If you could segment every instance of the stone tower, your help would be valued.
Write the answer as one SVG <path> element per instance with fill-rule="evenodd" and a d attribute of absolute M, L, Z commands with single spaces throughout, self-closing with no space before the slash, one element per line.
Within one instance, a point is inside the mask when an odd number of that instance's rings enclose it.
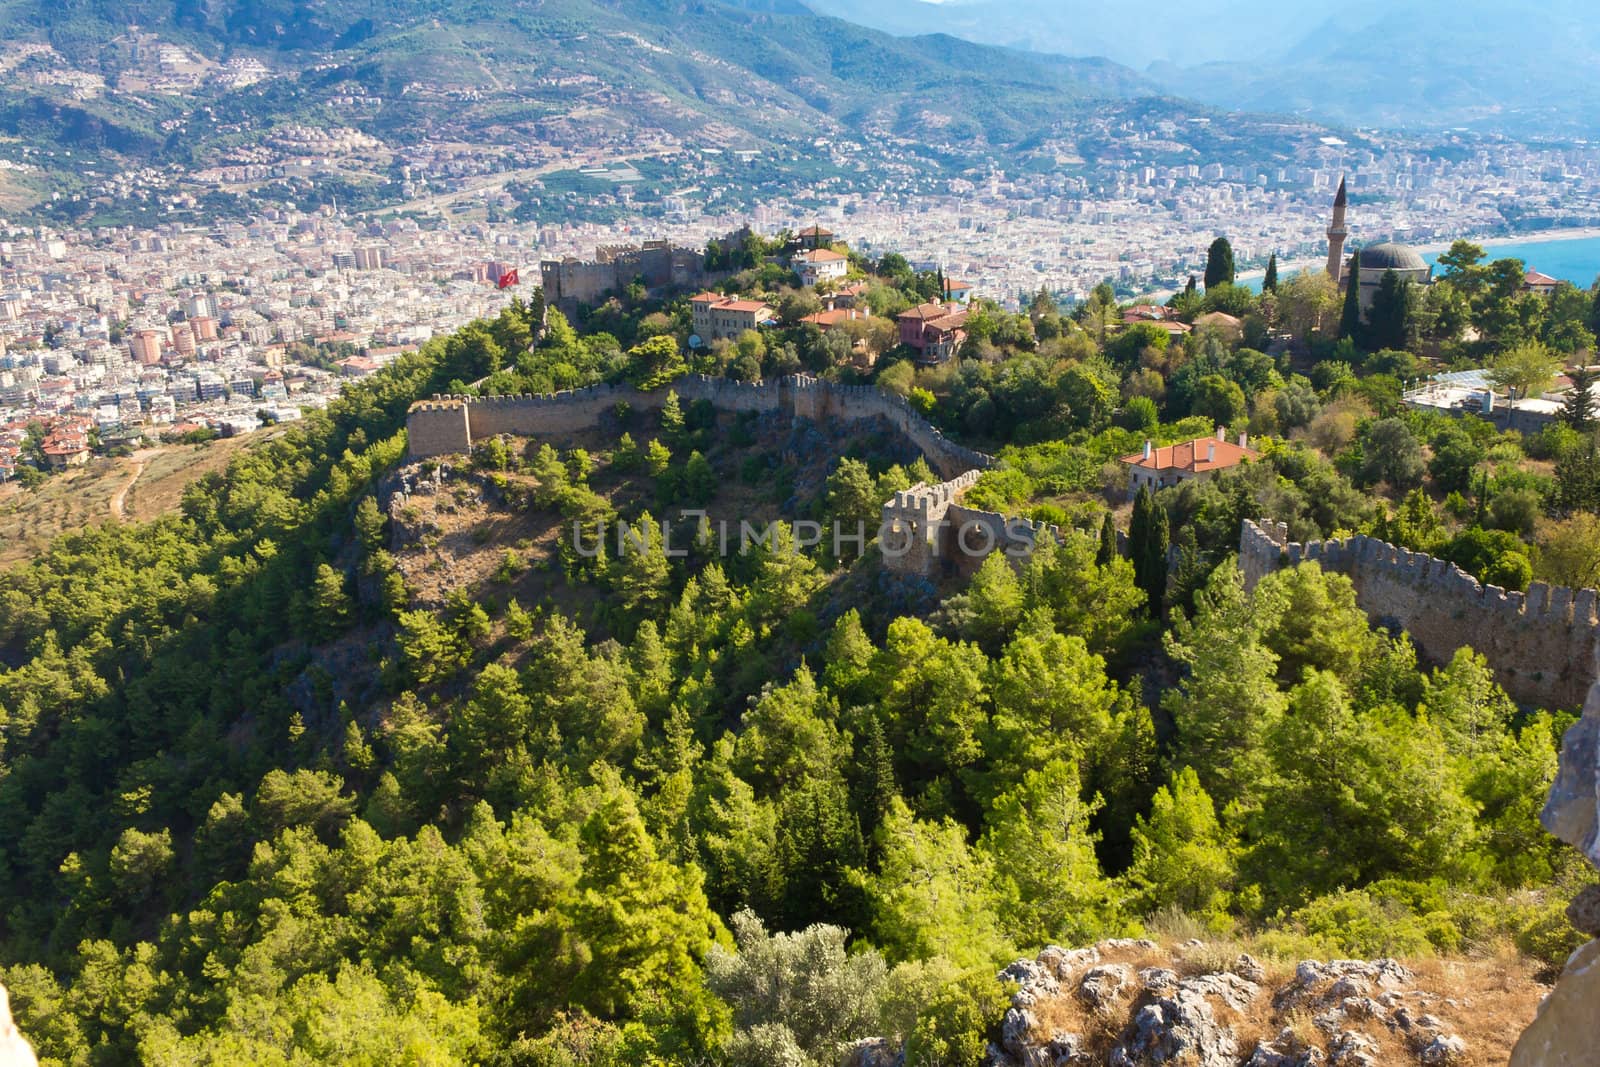
<path fill-rule="evenodd" d="M 1336 284 L 1340 283 L 1343 266 L 1343 249 L 1348 232 L 1345 222 L 1347 195 L 1345 179 L 1342 175 L 1334 203 L 1332 220 L 1327 231 L 1328 245 L 1327 272 Z"/>

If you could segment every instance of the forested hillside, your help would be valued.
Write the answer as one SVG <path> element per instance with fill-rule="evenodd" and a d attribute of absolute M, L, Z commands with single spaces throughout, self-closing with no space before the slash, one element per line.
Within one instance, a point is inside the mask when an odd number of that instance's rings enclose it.
<path fill-rule="evenodd" d="M 1213 327 L 1180 342 L 1113 328 L 1107 293 L 1071 315 L 1041 296 L 1030 313 L 975 307 L 967 360 L 920 372 L 881 334 L 857 339 L 885 349 L 872 369 L 802 320 L 816 300 L 768 263 L 727 283 L 771 298 L 784 325 L 682 357 L 687 306 L 628 293 L 570 323 L 519 303 L 356 384 L 338 402 L 191 487 L 178 515 L 74 533 L 0 581 L 0 875 L 9 889 L 0 926 L 0 972 L 19 1022 L 47 1063 L 834 1064 L 845 1042 L 881 1035 L 920 1065 L 975 1063 L 1007 1003 L 995 969 L 1019 953 L 1163 929 L 1244 938 L 1265 957 L 1509 952 L 1557 962 L 1576 940 L 1560 915 L 1586 868 L 1536 823 L 1570 709 L 1517 709 L 1471 650 L 1428 669 L 1404 635 L 1372 629 L 1346 579 L 1308 565 L 1271 575 L 1248 594 L 1227 552 L 1242 516 L 1268 512 L 1303 529 L 1367 528 L 1486 546 L 1482 566 L 1551 565 L 1496 501 L 1556 486 L 1510 433 L 1401 415 L 1385 379 L 1404 351 L 1377 352 L 1308 326 L 1315 379 Z M 863 431 L 822 426 L 840 445 L 810 477 L 794 444 L 702 407 L 614 413 L 585 448 L 495 438 L 439 471 L 436 507 L 396 500 L 408 404 L 438 391 L 550 389 L 609 378 L 665 388 L 685 370 L 760 378 L 801 368 L 907 393 L 933 419 L 1008 458 L 973 493 L 1064 527 L 1018 569 L 996 554 L 966 583 L 890 575 L 874 545 L 843 559 L 778 543 L 725 559 L 708 539 L 669 557 L 658 520 L 741 493 L 786 520 L 866 517 L 923 472 Z M 1128 514 L 1101 482 L 1107 456 L 1219 423 L 1257 429 L 1266 458 L 1223 479 L 1139 498 L 1125 559 L 1113 534 Z M 466 577 L 428 517 L 476 509 L 540 530 L 624 520 L 648 530 L 643 552 L 591 559 L 560 538 L 500 543 L 490 522 L 468 533 L 505 556 L 497 574 Z M 880 314 L 906 306 L 936 282 L 889 256 L 864 277 Z M 1223 303 L 1266 326 L 1291 301 L 1222 286 L 1177 304 L 1191 320 Z M 1149 561 L 1170 532 L 1181 553 L 1172 575 Z M 803 996 L 769 993 L 778 972 L 803 985 Z M 1548 499 L 1571 523 L 1592 504 Z"/>
<path fill-rule="evenodd" d="M 685 146 L 777 152 L 770 181 L 813 181 L 834 167 L 814 159 L 816 138 L 848 138 L 864 159 L 917 160 L 916 170 L 936 172 L 948 161 L 1008 152 L 1087 112 L 1090 101 L 1120 101 L 1154 92 L 1137 74 L 1106 60 L 1033 57 L 937 35 L 900 39 L 786 4 L 766 11 L 709 0 L 683 4 L 646 0 L 555 0 L 509 5 L 470 0 L 402 4 L 347 0 L 312 3 L 80 3 L 67 6 L 12 0 L 0 4 L 0 30 L 18 46 L 13 71 L 0 85 L 0 129 L 40 149 L 31 161 L 61 171 L 59 191 L 77 188 L 79 166 L 53 152 L 65 147 L 111 171 L 176 164 L 192 170 L 256 156 L 293 127 L 356 128 L 382 147 L 292 196 L 303 206 L 337 195 L 347 208 L 401 202 L 402 168 L 389 154 L 442 140 L 472 145 L 485 162 L 511 150 L 529 167 L 534 146 L 564 149 L 573 168 L 594 156 L 668 156 Z M 260 80 L 205 79 L 159 92 L 142 89 L 151 40 L 184 46 L 208 69 L 234 61 L 260 65 Z M 207 220 L 238 205 L 210 189 Z"/>

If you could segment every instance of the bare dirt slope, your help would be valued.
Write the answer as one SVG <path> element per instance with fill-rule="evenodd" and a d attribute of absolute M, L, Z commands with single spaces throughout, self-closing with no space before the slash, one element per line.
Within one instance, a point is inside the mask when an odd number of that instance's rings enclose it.
<path fill-rule="evenodd" d="M 276 430 L 267 430 L 254 434 L 197 445 L 168 445 L 142 450 L 129 457 L 93 459 L 87 466 L 55 474 L 36 489 L 25 489 L 15 483 L 0 485 L 0 570 L 37 555 L 55 536 L 108 520 L 145 521 L 170 512 L 180 504 L 185 487 L 204 475 L 223 469 L 237 452 L 271 436 Z"/>

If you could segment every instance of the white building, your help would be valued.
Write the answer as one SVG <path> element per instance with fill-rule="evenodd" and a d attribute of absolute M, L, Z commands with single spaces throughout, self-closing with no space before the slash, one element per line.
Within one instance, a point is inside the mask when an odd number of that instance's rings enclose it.
<path fill-rule="evenodd" d="M 848 261 L 846 256 L 828 249 L 817 248 L 803 251 L 795 255 L 791 263 L 792 267 L 799 275 L 803 285 L 814 286 L 820 282 L 845 278 L 848 271 Z"/>

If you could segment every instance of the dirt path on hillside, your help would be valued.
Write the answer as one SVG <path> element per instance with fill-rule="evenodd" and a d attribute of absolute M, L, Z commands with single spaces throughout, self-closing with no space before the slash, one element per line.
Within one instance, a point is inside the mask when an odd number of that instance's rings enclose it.
<path fill-rule="evenodd" d="M 131 457 L 133 468 L 128 480 L 120 487 L 110 500 L 110 509 L 114 517 L 119 521 L 125 521 L 125 504 L 127 496 L 145 469 L 148 461 L 161 453 L 162 449 L 147 449 L 134 452 Z"/>

